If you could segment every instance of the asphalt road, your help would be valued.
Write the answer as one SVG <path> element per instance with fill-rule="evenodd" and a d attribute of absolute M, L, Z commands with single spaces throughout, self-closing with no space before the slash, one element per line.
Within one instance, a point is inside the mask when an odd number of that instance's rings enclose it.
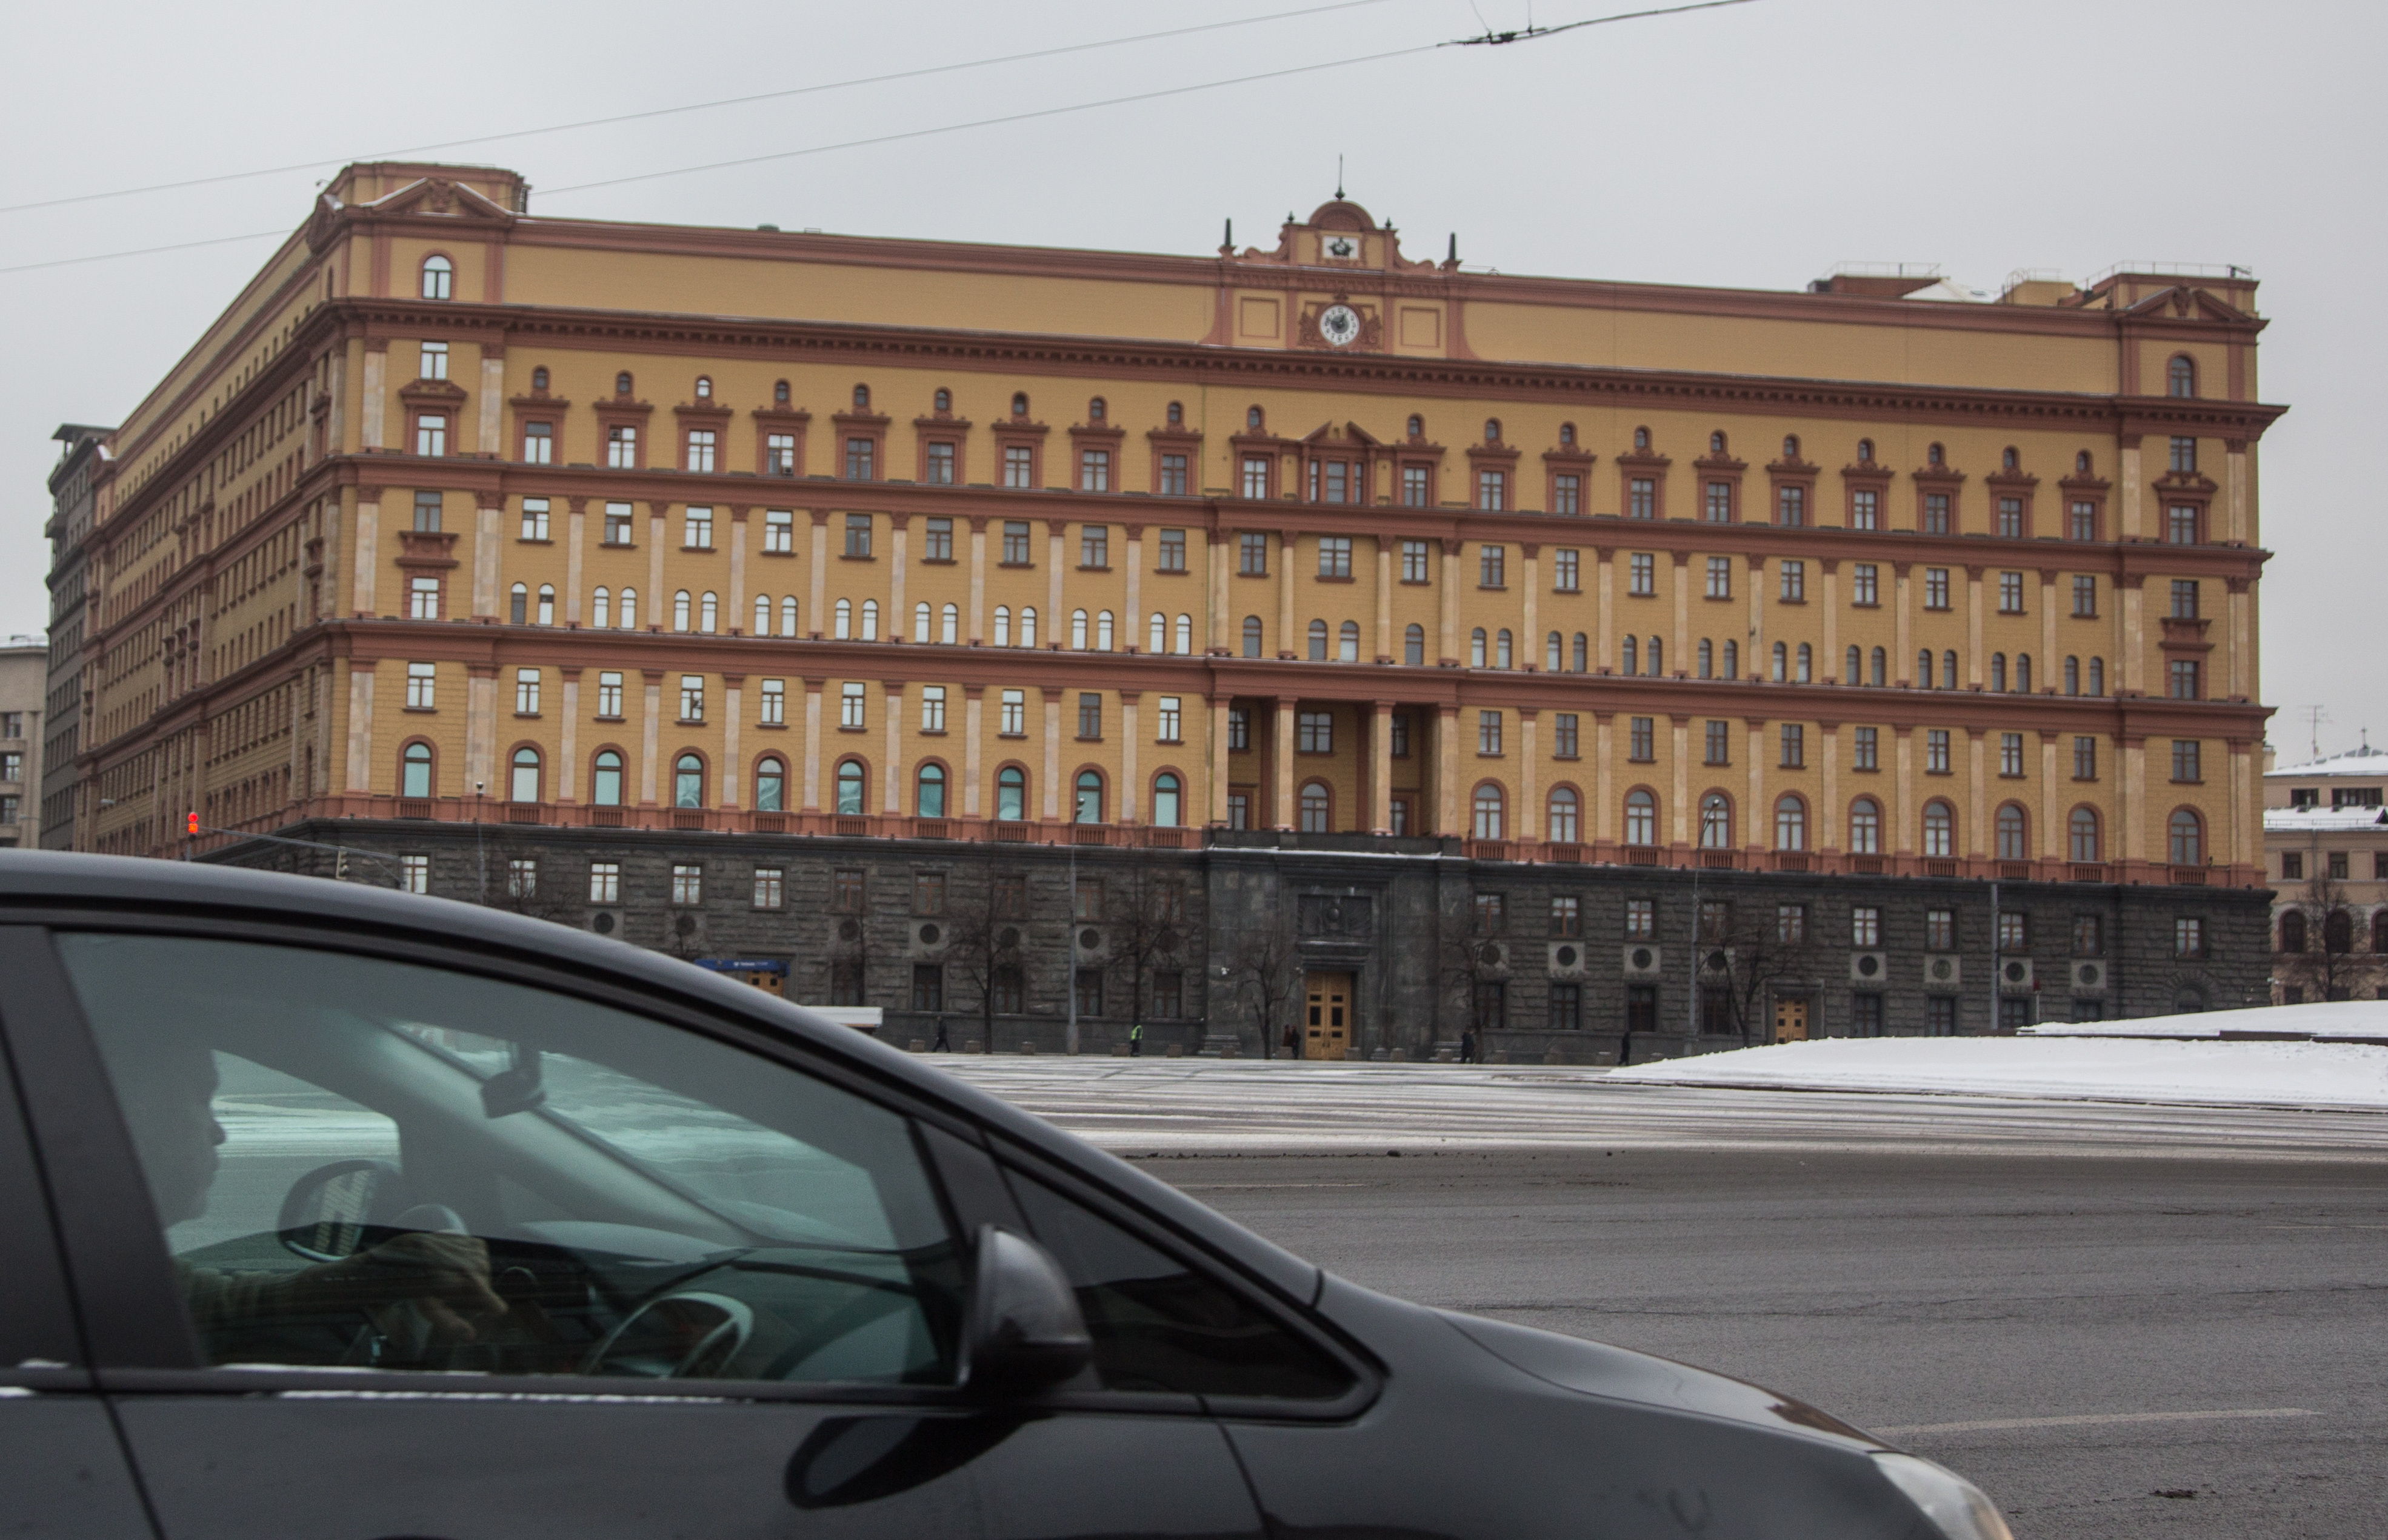
<path fill-rule="evenodd" d="M 1698 1147 L 1683 1140 L 1520 1149 L 1264 1149 L 1132 1155 L 1149 1169 L 1348 1279 L 1413 1299 L 1603 1340 L 1721 1369 L 1803 1398 L 1970 1475 L 2001 1503 L 2020 1540 L 2255 1540 L 2388 1535 L 2388 1164 L 2379 1148 L 2236 1153 L 2229 1138 L 2136 1154 L 2128 1109 L 2109 1109 L 2093 1138 L 2028 1140 L 2027 1151 L 1915 1139 L 1866 1149 L 1863 1098 L 1848 1098 L 1846 1135 Z"/>

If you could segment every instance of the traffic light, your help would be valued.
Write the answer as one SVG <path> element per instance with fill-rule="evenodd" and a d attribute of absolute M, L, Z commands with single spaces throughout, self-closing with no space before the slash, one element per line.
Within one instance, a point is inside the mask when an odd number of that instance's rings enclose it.
<path fill-rule="evenodd" d="M 196 811 L 192 811 L 187 814 L 187 824 L 186 831 L 188 835 L 195 836 L 198 835 L 200 832 L 199 815 Z"/>

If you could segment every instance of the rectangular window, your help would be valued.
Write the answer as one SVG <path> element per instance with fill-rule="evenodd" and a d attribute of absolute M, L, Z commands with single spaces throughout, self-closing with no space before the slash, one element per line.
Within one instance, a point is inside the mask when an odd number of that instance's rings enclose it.
<path fill-rule="evenodd" d="M 1427 466 L 1408 465 L 1402 469 L 1402 500 L 1404 506 L 1422 507 L 1429 505 L 1430 500 L 1429 470 Z"/>
<path fill-rule="evenodd" d="M 1704 763 L 1712 766 L 1721 766 L 1730 764 L 1730 723 L 1720 720 L 1708 720 L 1704 723 Z"/>
<path fill-rule="evenodd" d="M 844 682 L 841 687 L 840 706 L 840 728 L 849 730 L 859 730 L 866 727 L 866 685 L 858 682 Z"/>
<path fill-rule="evenodd" d="M 1499 470 L 1480 470 L 1477 478 L 1477 508 L 1485 511 L 1502 511 L 1506 507 L 1507 472 Z"/>
<path fill-rule="evenodd" d="M 2069 539 L 2077 541 L 2089 542 L 2097 540 L 2098 504 L 2090 501 L 2077 501 L 2070 503 L 2068 531 Z"/>
<path fill-rule="evenodd" d="M 23 778 L 24 753 L 18 751 L 0 752 L 0 782 L 20 782 Z"/>
<path fill-rule="evenodd" d="M 544 422 L 525 424 L 523 431 L 521 457 L 524 463 L 533 465 L 553 465 L 553 426 Z"/>
<path fill-rule="evenodd" d="M 1406 713 L 1395 712 L 1390 716 L 1390 754 L 1391 757 L 1407 758 L 1411 752 L 1410 717 Z"/>
<path fill-rule="evenodd" d="M 2328 854 L 2327 872 L 2330 879 L 2343 881 L 2350 875 L 2350 864 L 2348 853 L 2344 851 L 2334 851 Z"/>
<path fill-rule="evenodd" d="M 1499 545 L 1484 545 L 1480 548 L 1480 588 L 1499 589 L 1505 587 L 1505 547 Z"/>
<path fill-rule="evenodd" d="M 692 429 L 687 433 L 684 467 L 688 472 L 710 474 L 716 470 L 718 443 L 716 430 Z"/>
<path fill-rule="evenodd" d="M 1632 553 L 1629 559 L 1629 594 L 1636 596 L 1655 596 L 1655 555 L 1648 553 Z"/>
<path fill-rule="evenodd" d="M 2074 956 L 2102 956 L 2102 917 L 2096 915 L 2080 915 L 2074 918 L 2072 935 L 2072 945 Z"/>
<path fill-rule="evenodd" d="M 2024 538 L 2024 503 L 2020 497 L 2001 497 L 1997 504 L 1997 533 L 2000 538 L 2016 540 Z"/>
<path fill-rule="evenodd" d="M 401 855 L 400 859 L 400 890 L 405 892 L 419 895 L 428 895 L 429 858 L 426 855 Z"/>
<path fill-rule="evenodd" d="M 701 904 L 703 896 L 703 869 L 700 863 L 675 863 L 671 870 L 670 903 L 675 907 L 693 907 Z"/>
<path fill-rule="evenodd" d="M 1923 501 L 1922 520 L 1922 532 L 1936 535 L 1946 535 L 1951 533 L 1951 497 L 1950 493 L 1925 493 Z"/>
<path fill-rule="evenodd" d="M 444 342 L 424 342 L 420 347 L 419 378 L 426 380 L 444 380 L 448 378 L 449 345 Z"/>
<path fill-rule="evenodd" d="M 866 872 L 861 869 L 835 869 L 832 879 L 832 912 L 854 914 L 863 913 L 867 906 L 867 885 Z"/>
<path fill-rule="evenodd" d="M 2302 880 L 2305 875 L 2305 865 L 2302 852 L 2284 852 L 2281 856 L 2281 875 L 2284 880 Z"/>
<path fill-rule="evenodd" d="M 1878 1037 L 1884 1034 L 1884 998 L 1877 993 L 1853 993 L 1851 998 L 1850 1036 L 1860 1037 Z"/>
<path fill-rule="evenodd" d="M 1151 975 L 1150 997 L 1152 1015 L 1165 1019 L 1180 1018 L 1187 1014 L 1184 1005 L 1184 974 L 1178 970 L 1159 970 Z"/>
<path fill-rule="evenodd" d="M 992 876 L 990 883 L 990 903 L 993 918 L 1017 920 L 1028 918 L 1027 885 L 1025 874 L 1017 872 L 997 872 Z"/>
<path fill-rule="evenodd" d="M 1108 450 L 1082 450 L 1080 460 L 1079 490 L 1103 493 L 1111 490 L 1111 454 Z"/>
<path fill-rule="evenodd" d="M 519 716 L 536 716 L 540 713 L 541 671 L 535 668 L 516 669 L 517 681 L 515 713 Z"/>
<path fill-rule="evenodd" d="M 1109 568 L 1108 526 L 1087 525 L 1081 528 L 1081 568 L 1104 569 Z"/>
<path fill-rule="evenodd" d="M 1935 995 L 1927 998 L 1925 1001 L 1926 1012 L 1925 1030 L 1926 1036 L 1938 1037 L 1954 1036 L 1957 1030 L 1957 1001 L 1954 997 Z"/>
<path fill-rule="evenodd" d="M 1853 751 L 1853 766 L 1857 770 L 1879 770 L 1879 728 L 1861 725 L 1856 729 Z"/>
<path fill-rule="evenodd" d="M 946 731 L 946 702 L 945 686 L 931 685 L 922 687 L 921 701 L 921 732 L 940 734 Z"/>
<path fill-rule="evenodd" d="M 1647 520 L 1656 518 L 1656 479 L 1649 477 L 1633 477 L 1629 480 L 1627 515 L 1631 518 Z"/>
<path fill-rule="evenodd" d="M 1267 535 L 1258 532 L 1241 532 L 1238 538 L 1238 573 L 1245 576 L 1265 577 L 1268 571 L 1267 554 Z"/>
<path fill-rule="evenodd" d="M 1807 909 L 1804 904 L 1777 904 L 1776 939 L 1779 944 L 1791 945 L 1805 945 Z"/>
<path fill-rule="evenodd" d="M 1358 501 L 1359 480 L 1350 462 L 1339 461 L 1314 462 L 1310 465 L 1310 492 L 1312 501 L 1340 504 Z"/>
<path fill-rule="evenodd" d="M 2197 544 L 2200 541 L 2200 510 L 2192 505 L 2171 505 L 2166 510 L 2166 538 L 2167 542 L 2178 545 Z M 438 452 L 432 451 L 424 451 L 418 452 Z"/>
<path fill-rule="evenodd" d="M 1580 552 L 1571 548 L 1560 548 L 1554 553 L 1554 591 L 1560 592 L 1580 592 Z"/>
<path fill-rule="evenodd" d="M 1878 567 L 1873 563 L 1857 563 L 1852 567 L 1852 605 L 1865 607 L 1874 606 L 1879 604 Z"/>
<path fill-rule="evenodd" d="M 2194 579 L 2175 579 L 2170 582 L 2171 617 L 2180 619 L 2197 619 L 2200 615 L 2200 583 Z"/>
<path fill-rule="evenodd" d="M 2002 777 L 2019 778 L 2025 775 L 2025 738 L 2023 732 L 2001 732 L 2000 741 L 1999 772 Z"/>
<path fill-rule="evenodd" d="M 1333 718 L 1331 713 L 1320 711 L 1299 711 L 1297 715 L 1296 746 L 1299 753 L 1311 754 L 1327 754 L 1333 751 Z"/>
<path fill-rule="evenodd" d="M 1249 752 L 1251 747 L 1251 713 L 1250 707 L 1231 706 L 1228 715 L 1228 745 L 1231 752 Z"/>
<path fill-rule="evenodd" d="M 2187 959 L 2203 958 L 2205 954 L 2202 919 L 2194 917 L 2177 917 L 2174 925 L 2174 953 L 2177 958 Z"/>
<path fill-rule="evenodd" d="M 1948 909 L 1930 909 L 1925 911 L 1925 947 L 1928 951 L 1950 951 L 1955 949 L 1954 910 Z"/>
<path fill-rule="evenodd" d="M 945 914 L 947 885 L 946 873 L 934 872 L 915 872 L 912 911 L 915 916 L 936 917 Z"/>
<path fill-rule="evenodd" d="M 408 709 L 426 710 L 435 708 L 436 665 L 426 662 L 407 664 L 407 682 L 406 704 Z"/>
<path fill-rule="evenodd" d="M 1008 521 L 1002 526 L 1001 541 L 1001 565 L 1009 566 L 1026 566 L 1031 565 L 1031 527 L 1026 521 Z"/>
<path fill-rule="evenodd" d="M 1804 724 L 1785 722 L 1780 725 L 1780 748 L 1779 768 L 1793 769 L 1804 768 Z"/>
<path fill-rule="evenodd" d="M 1708 481 L 1704 487 L 1704 515 L 1707 521 L 1714 523 L 1728 523 L 1733 521 L 1733 484 L 1725 481 Z"/>
<path fill-rule="evenodd" d="M 845 477 L 849 480 L 869 481 L 875 479 L 875 440 L 865 436 L 846 439 L 845 457 Z"/>
<path fill-rule="evenodd" d="M 2077 618 L 2095 618 L 2097 614 L 2097 579 L 2091 575 L 2075 575 L 2072 579 L 2072 617 Z"/>
<path fill-rule="evenodd" d="M 1650 717 L 1632 717 L 1629 721 L 1629 758 L 1635 762 L 1655 762 L 1655 719 Z"/>
<path fill-rule="evenodd" d="M 2202 781 L 2202 764 L 2201 743 L 2197 740 L 2175 740 L 2172 744 L 2172 781 L 2176 783 L 2198 783 Z"/>
<path fill-rule="evenodd" d="M 1156 571 L 1166 573 L 1183 573 L 1187 571 L 1187 549 L 1186 531 L 1181 528 L 1164 528 L 1158 533 Z"/>
<path fill-rule="evenodd" d="M 2001 952 L 2021 952 L 2029 950 L 2027 915 L 2022 912 L 2001 910 L 1998 915 L 1996 949 Z"/>
<path fill-rule="evenodd" d="M 867 559 L 872 556 L 872 517 L 866 514 L 847 514 L 845 522 L 845 539 L 843 554 L 849 558 Z"/>
<path fill-rule="evenodd" d="M 1480 714 L 1480 736 L 1479 752 L 1480 756 L 1499 756 L 1503 751 L 1503 713 L 1497 710 L 1481 710 Z"/>
<path fill-rule="evenodd" d="M 1711 555 L 1706 558 L 1705 573 L 1706 579 L 1705 596 L 1710 599 L 1728 599 L 1731 595 L 1731 557 Z"/>
<path fill-rule="evenodd" d="M 752 905 L 756 910 L 779 910 L 784 907 L 785 886 L 784 869 L 774 867 L 758 867 L 754 870 Z"/>
<path fill-rule="evenodd" d="M 2191 475 L 2197 472 L 2197 439 L 2191 436 L 2171 436 L 2168 441 L 2168 472 L 2177 475 Z"/>
<path fill-rule="evenodd" d="M 684 511 L 683 549 L 706 550 L 713 547 L 713 528 L 712 508 L 704 506 L 690 506 Z"/>
<path fill-rule="evenodd" d="M 1549 986 L 1547 1022 L 1548 1029 L 1556 1031 L 1572 1031 L 1580 1028 L 1581 1017 L 1581 986 L 1569 982 L 1555 982 Z"/>
<path fill-rule="evenodd" d="M 1472 896 L 1471 910 L 1474 935 L 1494 935 L 1502 934 L 1504 928 L 1505 895 L 1497 893 L 1477 893 Z"/>
<path fill-rule="evenodd" d="M 1656 938 L 1656 900 L 1649 898 L 1627 898 L 1624 903 L 1622 934 L 1626 939 L 1649 940 Z"/>
<path fill-rule="evenodd" d="M 1698 940 L 1715 942 L 1726 939 L 1732 929 L 1733 905 L 1729 900 L 1702 900 L 1698 904 L 1696 921 Z"/>
<path fill-rule="evenodd" d="M 550 537 L 550 502 L 544 498 L 525 498 L 521 511 L 520 538 L 527 541 L 547 541 Z"/>
<path fill-rule="evenodd" d="M 1400 542 L 1401 578 L 1404 583 L 1426 583 L 1430 581 L 1430 553 L 1429 541 L 1416 540 L 1404 540 Z"/>
<path fill-rule="evenodd" d="M 603 541 L 607 546 L 630 546 L 633 542 L 633 507 L 629 503 L 610 503 L 604 506 Z"/>
<path fill-rule="evenodd" d="M 1861 948 L 1872 948 L 1881 945 L 1881 912 L 1878 907 L 1860 906 L 1851 910 L 1851 947 Z"/>
<path fill-rule="evenodd" d="M 1924 607 L 1927 610 L 1945 611 L 1951 607 L 1950 593 L 1950 568 L 1927 567 L 1925 571 L 1924 598 Z"/>
<path fill-rule="evenodd" d="M 1552 512 L 1556 515 L 1566 516 L 1579 516 L 1581 513 L 1581 477 L 1573 473 L 1561 473 L 1555 476 L 1553 483 Z"/>
<path fill-rule="evenodd" d="M 1024 736 L 1024 690 L 1007 689 L 1000 692 L 998 733 L 1008 737 Z"/>
<path fill-rule="evenodd" d="M 1099 740 L 1102 735 L 1102 698 L 1100 693 L 1087 692 L 1079 694 L 1077 724 L 1077 735 L 1080 740 Z"/>
<path fill-rule="evenodd" d="M 1319 539 L 1317 555 L 1318 576 L 1322 578 L 1349 579 L 1352 576 L 1352 539 L 1347 536 L 1324 536 Z"/>
<path fill-rule="evenodd" d="M 683 722 L 701 722 L 705 716 L 705 683 L 704 675 L 680 675 L 680 720 Z"/>
<path fill-rule="evenodd" d="M 620 902 L 621 889 L 621 868 L 619 862 L 592 862 L 590 868 L 589 903 L 609 905 Z"/>
<path fill-rule="evenodd" d="M 633 425 L 617 425 L 609 426 L 606 431 L 607 468 L 638 468 L 638 428 Z"/>
<path fill-rule="evenodd" d="M 443 503 L 442 494 L 437 491 L 416 491 L 413 497 L 413 528 L 420 532 L 438 532 L 441 528 Z"/>
<path fill-rule="evenodd" d="M 785 725 L 785 688 L 784 680 L 768 679 L 760 682 L 759 704 L 759 720 L 763 725 L 773 726 Z"/>
<path fill-rule="evenodd" d="M 2007 615 L 2020 615 L 2025 613 L 2025 580 L 2023 572 L 2004 571 L 1999 575 L 1999 612 Z"/>
<path fill-rule="evenodd" d="M 948 562 L 953 560 L 953 520 L 948 517 L 933 517 L 926 520 L 923 541 L 923 560 L 930 562 Z"/>
<path fill-rule="evenodd" d="M 2080 735 L 2073 739 L 2073 778 L 2077 781 L 2093 781 L 2097 779 L 2097 760 L 2098 740 L 2095 736 Z"/>
<path fill-rule="evenodd" d="M 1554 713 L 1554 731 L 1553 750 L 1555 758 L 1574 759 L 1579 757 L 1579 715 L 1571 712 Z"/>
<path fill-rule="evenodd" d="M 1777 525 L 1784 527 L 1804 527 L 1806 520 L 1806 488 L 1798 485 L 1785 485 L 1777 489 Z"/>
<path fill-rule="evenodd" d="M 1949 730 L 1932 729 L 1926 731 L 1925 773 L 1947 774 L 1951 772 L 1950 757 L 1950 734 Z"/>
<path fill-rule="evenodd" d="M 1187 455 L 1180 453 L 1167 453 L 1161 457 L 1159 494 L 1166 496 L 1184 496 L 1188 494 L 1188 461 Z"/>
<path fill-rule="evenodd" d="M 2168 697 L 2178 700 L 2195 700 L 2201 698 L 2201 668 L 2198 660 L 2174 659 L 2168 665 Z"/>
<path fill-rule="evenodd" d="M 1026 445 L 1008 445 L 1002 451 L 1002 487 L 1013 490 L 1027 490 L 1034 486 L 1034 451 Z"/>
<path fill-rule="evenodd" d="M 1869 531 L 1880 529 L 1880 493 L 1876 489 L 1857 490 L 1852 493 L 1850 514 L 1850 526 L 1853 529 Z"/>
<path fill-rule="evenodd" d="M 929 485 L 952 485 L 955 480 L 955 446 L 948 442 L 933 442 L 926 447 L 925 478 Z"/>
<path fill-rule="evenodd" d="M 1245 830 L 1250 828 L 1250 796 L 1248 793 L 1231 792 L 1228 797 L 1228 827 L 1232 830 Z"/>
<path fill-rule="evenodd" d="M 1182 719 L 1181 697 L 1173 695 L 1159 696 L 1156 718 L 1156 743 L 1174 744 L 1182 742 Z"/>
<path fill-rule="evenodd" d="M 765 442 L 765 474 L 776 477 L 794 477 L 796 473 L 796 442 L 794 434 L 774 433 L 767 435 Z"/>
<path fill-rule="evenodd" d="M 1269 456 L 1249 455 L 1243 458 L 1241 465 L 1241 495 L 1248 500 L 1265 499 L 1269 494 L 1273 461 Z"/>
<path fill-rule="evenodd" d="M 1581 935 L 1581 900 L 1576 895 L 1553 896 L 1550 901 L 1550 935 L 1559 938 L 1576 938 Z"/>
<path fill-rule="evenodd" d="M 1073 984 L 1076 1014 L 1083 1018 L 1100 1018 L 1104 1012 L 1103 974 L 1099 968 L 1082 968 L 1075 971 Z"/>
<path fill-rule="evenodd" d="M 1779 589 L 1779 601 L 1785 603 L 1804 603 L 1805 562 L 1798 559 L 1785 559 L 1781 564 Z"/>
<path fill-rule="evenodd" d="M 597 693 L 596 714 L 601 719 L 619 719 L 623 715 L 623 674 L 616 671 L 600 672 Z"/>
<path fill-rule="evenodd" d="M 1081 923 L 1103 921 L 1105 914 L 1103 880 L 1093 877 L 1083 877 L 1076 880 L 1073 900 L 1073 920 Z"/>

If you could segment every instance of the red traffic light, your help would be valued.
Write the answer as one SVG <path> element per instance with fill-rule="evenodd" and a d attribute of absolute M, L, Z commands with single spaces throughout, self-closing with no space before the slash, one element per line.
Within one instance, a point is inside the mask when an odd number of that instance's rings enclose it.
<path fill-rule="evenodd" d="M 195 811 L 187 813 L 187 834 L 194 836 L 197 835 L 200 832 L 199 815 Z"/>

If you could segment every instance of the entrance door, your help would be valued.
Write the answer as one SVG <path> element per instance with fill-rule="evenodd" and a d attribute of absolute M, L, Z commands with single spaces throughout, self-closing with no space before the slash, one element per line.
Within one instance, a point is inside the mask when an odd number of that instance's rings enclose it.
<path fill-rule="evenodd" d="M 1809 1002 L 1803 999 L 1779 999 L 1775 1001 L 1774 1019 L 1774 1042 L 1805 1041 L 1809 1037 Z"/>
<path fill-rule="evenodd" d="M 1352 1042 L 1351 1008 L 1353 975 L 1349 974 L 1309 974 L 1305 979 L 1306 1008 L 1303 1058 L 1318 1060 L 1343 1060 Z"/>

